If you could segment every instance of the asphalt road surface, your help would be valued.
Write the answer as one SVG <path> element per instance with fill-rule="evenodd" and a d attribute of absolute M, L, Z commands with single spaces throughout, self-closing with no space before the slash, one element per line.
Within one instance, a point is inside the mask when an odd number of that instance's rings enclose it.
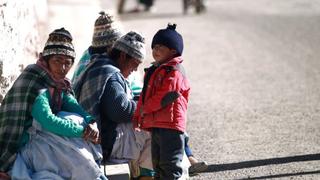
<path fill-rule="evenodd" d="M 158 29 L 166 27 L 167 22 L 174 22 L 178 24 L 177 29 L 183 36 L 185 44 L 183 56 L 185 60 L 184 65 L 192 87 L 189 105 L 187 130 L 191 137 L 191 145 L 195 155 L 200 159 L 205 160 L 210 164 L 208 171 L 190 179 L 320 179 L 320 53 L 319 49 L 320 45 L 320 0 L 207 0 L 207 13 L 197 15 L 191 9 L 187 15 L 182 14 L 182 1 L 174 0 L 158 0 L 155 5 L 155 11 L 148 13 L 124 14 L 119 17 L 127 31 L 132 30 L 137 30 L 145 34 L 148 45 L 148 57 L 143 67 L 147 66 L 152 61 L 150 47 L 151 39 Z M 127 9 L 131 8 L 129 2 Z"/>

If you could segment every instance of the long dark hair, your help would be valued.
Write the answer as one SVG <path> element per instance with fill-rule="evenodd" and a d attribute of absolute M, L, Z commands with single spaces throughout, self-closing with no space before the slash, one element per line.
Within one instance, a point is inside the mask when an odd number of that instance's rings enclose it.
<path fill-rule="evenodd" d="M 97 54 L 102 54 L 107 53 L 109 47 L 107 46 L 100 47 L 96 47 L 90 46 L 88 50 L 90 54 L 90 55 Z"/>
<path fill-rule="evenodd" d="M 109 56 L 110 58 L 115 61 L 115 60 L 119 59 L 121 52 L 124 52 L 114 48 L 110 51 Z M 126 59 L 130 59 L 133 57 L 125 53 L 126 55 Z"/>

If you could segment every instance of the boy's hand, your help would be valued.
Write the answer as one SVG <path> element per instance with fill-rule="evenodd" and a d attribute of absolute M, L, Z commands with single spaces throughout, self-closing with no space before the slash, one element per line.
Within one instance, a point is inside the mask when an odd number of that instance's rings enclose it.
<path fill-rule="evenodd" d="M 136 130 L 134 131 L 141 132 L 141 129 L 138 127 L 137 127 L 133 129 Z"/>

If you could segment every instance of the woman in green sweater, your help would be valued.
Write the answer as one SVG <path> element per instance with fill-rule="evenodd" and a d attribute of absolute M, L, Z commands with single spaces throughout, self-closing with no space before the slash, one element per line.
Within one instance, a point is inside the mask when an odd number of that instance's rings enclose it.
<path fill-rule="evenodd" d="M 75 54 L 72 42 L 71 34 L 63 28 L 54 31 L 50 34 L 43 51 L 37 63 L 27 66 L 15 82 L 4 99 L 0 108 L 0 179 L 10 179 L 9 175 L 14 179 L 106 179 L 100 169 L 97 163 L 101 158 L 101 149 L 99 145 L 99 132 L 96 124 L 91 116 L 82 109 L 73 96 L 73 92 L 69 81 L 66 77 L 66 75 L 74 63 Z"/>

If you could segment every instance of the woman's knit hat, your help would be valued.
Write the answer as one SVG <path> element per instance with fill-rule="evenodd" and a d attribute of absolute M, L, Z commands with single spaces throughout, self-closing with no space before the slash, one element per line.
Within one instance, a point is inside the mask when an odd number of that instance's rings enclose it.
<path fill-rule="evenodd" d="M 146 53 L 145 44 L 145 40 L 141 35 L 136 32 L 132 31 L 130 31 L 115 42 L 113 48 L 117 49 L 138 60 L 141 62 L 142 62 L 145 57 Z"/>
<path fill-rule="evenodd" d="M 167 28 L 166 29 L 162 29 L 160 30 L 154 35 L 151 46 L 153 48 L 156 44 L 160 44 L 172 49 L 174 49 L 176 50 L 178 55 L 181 56 L 183 51 L 183 39 L 181 35 L 175 30 L 176 28 L 176 24 L 168 24 Z"/>
<path fill-rule="evenodd" d="M 66 29 L 62 28 L 54 30 L 51 34 L 50 32 L 49 37 L 46 43 L 42 53 L 42 56 L 57 55 L 63 55 L 68 56 L 74 59 L 75 59 L 75 52 L 74 47 L 72 43 L 72 37 L 70 33 Z"/>
<path fill-rule="evenodd" d="M 96 47 L 94 48 L 100 47 L 104 47 L 111 48 L 113 44 L 117 39 L 121 37 L 121 33 L 119 29 L 115 27 L 113 21 L 114 23 L 113 18 L 111 15 L 107 14 L 103 11 L 102 10 L 99 14 L 101 15 L 96 19 L 94 27 L 94 31 L 92 41 L 92 47 Z"/>

